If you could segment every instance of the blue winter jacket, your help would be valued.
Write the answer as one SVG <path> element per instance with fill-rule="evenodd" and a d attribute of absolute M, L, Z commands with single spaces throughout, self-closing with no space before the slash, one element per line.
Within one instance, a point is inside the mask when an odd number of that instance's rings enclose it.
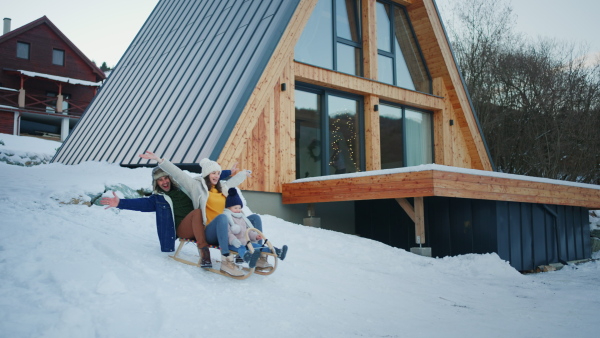
<path fill-rule="evenodd" d="M 170 203 L 164 197 L 171 199 L 167 196 L 162 194 L 154 194 L 146 198 L 126 199 L 121 199 L 118 206 L 119 209 L 123 209 L 146 212 L 156 212 L 156 224 L 157 232 L 162 252 L 170 252 L 174 251 L 176 237 L 174 219 Z"/>
<path fill-rule="evenodd" d="M 148 197 L 132 199 L 120 199 L 118 208 L 121 209 L 131 210 L 145 212 L 156 212 L 156 224 L 157 232 L 162 252 L 171 252 L 175 250 L 175 242 L 177 238 L 176 233 L 174 216 L 171 205 L 172 205 L 171 199 L 166 195 L 159 193 L 155 193 Z M 229 177 L 232 171 L 228 170 L 223 170 L 221 174 L 221 179 Z"/>

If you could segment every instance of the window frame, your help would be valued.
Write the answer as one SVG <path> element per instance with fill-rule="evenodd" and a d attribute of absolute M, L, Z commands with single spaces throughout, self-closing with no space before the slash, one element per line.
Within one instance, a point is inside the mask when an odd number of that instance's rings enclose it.
<path fill-rule="evenodd" d="M 65 50 L 57 48 L 53 48 L 52 51 L 52 65 L 61 66 L 65 66 L 65 60 L 66 54 Z M 55 52 L 62 52 L 62 63 L 60 64 L 55 63 Z"/>
<path fill-rule="evenodd" d="M 18 59 L 29 60 L 30 60 L 31 54 L 31 44 L 27 42 L 21 41 L 17 41 L 16 50 L 16 56 Z M 19 56 L 19 45 L 22 45 L 27 46 L 27 56 L 26 58 Z"/>
<path fill-rule="evenodd" d="M 434 129 L 434 112 L 427 110 L 419 108 L 414 107 L 409 105 L 401 104 L 389 101 L 381 100 L 379 104 L 401 109 L 402 115 L 402 150 L 403 154 L 402 158 L 403 166 L 400 168 L 410 167 L 407 165 L 408 159 L 407 139 L 406 141 L 407 134 L 406 111 L 407 109 L 418 112 L 428 114 L 431 120 L 431 124 L 429 129 L 431 146 L 430 148 L 431 154 L 431 164 L 435 163 L 435 145 L 434 138 L 435 140 Z M 380 148 L 383 147 L 382 143 L 381 126 L 380 127 Z M 380 160 L 381 164 L 383 164 L 383 160 L 381 157 Z M 430 163 L 423 163 L 418 165 L 429 164 Z M 385 169 L 391 169 L 390 167 Z M 381 119 L 379 122 L 381 123 Z"/>
<path fill-rule="evenodd" d="M 402 88 L 405 88 L 398 85 L 397 73 L 398 73 L 397 69 L 396 50 L 394 44 L 394 40 L 396 39 L 394 15 L 396 10 L 401 10 L 406 18 L 410 29 L 410 33 L 415 43 L 418 54 L 427 75 L 429 84 L 429 92 L 424 92 L 427 94 L 433 94 L 433 87 L 432 78 L 429 70 L 413 27 L 412 22 L 405 7 L 399 4 L 389 0 L 376 0 L 376 3 L 381 3 L 390 6 L 391 9 L 388 18 L 390 22 L 390 31 L 388 32 L 390 35 L 390 45 L 389 47 L 392 52 L 388 52 L 377 48 L 377 55 L 388 57 L 392 59 L 393 74 L 393 81 L 392 85 Z M 421 91 L 415 89 L 414 91 L 421 92 Z"/>
<path fill-rule="evenodd" d="M 329 145 L 330 139 L 330 134 L 328 118 L 329 118 L 329 110 L 328 97 L 333 96 L 357 101 L 358 129 L 357 133 L 359 140 L 359 168 L 358 172 L 366 171 L 365 136 L 364 98 L 363 96 L 328 88 L 322 87 L 300 82 L 296 82 L 295 89 L 306 92 L 320 95 L 321 116 L 319 117 L 321 142 L 325 145 Z M 329 165 L 330 151 L 329 147 L 322 147 L 320 156 L 321 164 L 321 176 L 336 175 L 329 173 Z M 298 179 L 304 177 L 298 177 L 298 154 L 296 154 L 296 176 Z"/>
<path fill-rule="evenodd" d="M 366 0 L 353 0 L 354 10 L 354 19 L 357 25 L 357 42 L 338 36 L 337 30 L 337 0 L 327 0 L 331 2 L 331 46 L 329 46 L 332 59 L 331 68 L 297 60 L 294 52 L 294 61 L 322 68 L 328 69 L 353 76 L 362 77 L 364 73 L 364 61 L 362 37 L 362 15 L 361 17 L 362 6 L 361 2 Z M 356 74 L 343 72 L 338 69 L 338 44 L 340 44 L 358 49 L 358 57 L 356 61 Z M 303 31 L 300 35 L 300 40 L 304 31 Z M 315 14 L 312 12 L 311 16 Z M 296 48 L 298 41 L 295 47 Z"/>
<path fill-rule="evenodd" d="M 333 71 L 342 72 L 338 70 L 338 55 L 337 51 L 338 43 L 355 48 L 359 49 L 359 56 L 357 62 L 358 66 L 357 68 L 358 74 L 349 74 L 352 75 L 362 77 L 364 72 L 363 61 L 364 58 L 363 53 L 362 40 L 361 1 L 368 1 L 366 0 L 354 0 L 353 3 L 355 7 L 353 11 L 355 14 L 355 21 L 357 24 L 357 40 L 360 42 L 357 42 L 340 37 L 337 33 L 337 6 L 336 4 L 337 0 L 332 0 L 332 18 L 333 28 L 332 32 L 333 36 Z"/>

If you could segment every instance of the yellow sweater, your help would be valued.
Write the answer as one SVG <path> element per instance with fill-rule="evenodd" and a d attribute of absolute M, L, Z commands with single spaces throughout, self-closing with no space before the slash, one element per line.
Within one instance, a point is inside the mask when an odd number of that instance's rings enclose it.
<path fill-rule="evenodd" d="M 209 194 L 206 205 L 206 215 L 207 221 L 206 225 L 210 224 L 210 223 L 214 218 L 222 213 L 225 208 L 226 198 L 223 194 L 218 191 L 215 187 L 214 187 L 209 190 Z"/>

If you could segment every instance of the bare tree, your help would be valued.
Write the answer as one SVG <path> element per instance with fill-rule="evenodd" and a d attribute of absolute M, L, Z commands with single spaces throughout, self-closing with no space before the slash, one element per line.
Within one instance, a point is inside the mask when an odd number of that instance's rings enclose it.
<path fill-rule="evenodd" d="M 449 33 L 454 51 L 468 87 L 494 162 L 501 171 L 526 175 L 600 184 L 600 163 L 597 149 L 600 149 L 600 62 L 591 67 L 582 56 L 581 49 L 571 45 L 550 40 L 531 41 L 520 35 L 513 33 L 514 19 L 510 6 L 503 0 L 468 0 L 454 3 L 451 10 L 454 15 L 450 16 Z"/>

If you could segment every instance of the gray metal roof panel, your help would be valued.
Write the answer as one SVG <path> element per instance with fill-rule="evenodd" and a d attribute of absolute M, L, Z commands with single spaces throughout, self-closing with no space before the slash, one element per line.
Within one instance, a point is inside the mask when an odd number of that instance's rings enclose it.
<path fill-rule="evenodd" d="M 158 4 L 77 126 L 52 161 L 73 164 L 90 160 L 116 162 L 127 165 L 147 163 L 136 156 L 146 150 L 153 150 L 177 163 L 198 163 L 202 157 L 218 156 L 275 49 L 300 0 L 193 1 L 177 0 L 162 0 Z"/>

